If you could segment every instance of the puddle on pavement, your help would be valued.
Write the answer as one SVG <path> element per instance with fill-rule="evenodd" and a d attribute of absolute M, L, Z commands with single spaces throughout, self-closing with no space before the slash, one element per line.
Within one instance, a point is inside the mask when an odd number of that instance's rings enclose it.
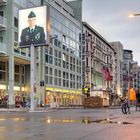
<path fill-rule="evenodd" d="M 133 124 L 133 123 L 121 121 L 111 121 L 111 119 L 106 119 L 96 120 L 92 120 L 87 118 L 83 118 L 85 119 L 79 120 L 68 119 L 64 119 L 60 120 L 62 119 L 58 120 L 52 119 L 47 119 L 46 122 L 48 124 L 63 123 L 81 123 L 82 122 L 84 124 Z"/>
<path fill-rule="evenodd" d="M 105 119 L 101 119 L 93 120 L 93 118 L 88 117 L 84 117 L 80 119 L 76 119 L 78 120 L 69 118 L 63 119 L 56 119 L 49 117 L 45 118 L 35 119 L 36 118 L 32 119 L 27 117 L 28 118 L 24 117 L 14 117 L 10 119 L 13 121 L 18 122 L 35 122 L 33 121 L 38 122 L 44 122 L 44 120 L 46 124 L 54 124 L 61 123 L 59 124 L 68 123 L 76 123 L 91 124 L 133 124 L 133 123 L 122 121 L 113 121 L 110 119 L 109 118 Z M 6 119 L 1 117 L 0 118 L 0 122 L 5 121 L 6 121 Z"/>
<path fill-rule="evenodd" d="M 48 124 L 63 123 L 80 123 L 81 121 L 80 120 L 66 119 L 61 119 L 63 120 L 59 119 L 61 120 L 53 119 L 47 119 L 46 122 Z"/>
<path fill-rule="evenodd" d="M 134 123 L 120 121 L 112 121 L 109 119 L 93 120 L 88 119 L 84 119 L 83 118 L 82 123 L 87 124 L 92 124 L 90 123 L 99 124 L 132 124 Z"/>

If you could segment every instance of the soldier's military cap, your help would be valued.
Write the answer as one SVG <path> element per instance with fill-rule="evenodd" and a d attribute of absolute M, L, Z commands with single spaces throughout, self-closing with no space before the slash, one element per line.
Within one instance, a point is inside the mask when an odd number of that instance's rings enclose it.
<path fill-rule="evenodd" d="M 32 18 L 36 17 L 35 13 L 34 13 L 32 10 L 28 16 L 28 18 Z"/>

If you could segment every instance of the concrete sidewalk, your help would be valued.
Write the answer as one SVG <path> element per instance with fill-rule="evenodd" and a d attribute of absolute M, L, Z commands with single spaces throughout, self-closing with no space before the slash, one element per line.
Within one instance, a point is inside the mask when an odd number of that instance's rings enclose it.
<path fill-rule="evenodd" d="M 20 107 L 22 108 L 0 108 L 0 112 L 46 112 L 56 110 L 70 109 L 85 109 L 82 107 L 63 107 L 55 108 L 45 107 L 47 108 L 42 107 L 38 107 L 33 110 L 30 110 L 30 108 L 24 108 Z"/>
<path fill-rule="evenodd" d="M 45 107 L 47 108 L 42 107 L 38 107 L 33 110 L 35 111 L 33 111 L 28 108 L 21 108 L 23 107 L 19 108 L 0 108 L 0 112 L 45 112 L 57 110 L 61 110 L 76 109 L 92 109 L 90 110 L 95 109 L 95 110 L 98 109 L 109 109 L 113 110 L 116 109 L 114 110 L 119 109 L 121 110 L 121 106 L 111 106 L 107 108 L 101 107 L 103 108 L 91 108 L 77 107 L 63 107 L 55 108 Z M 133 111 L 131 110 L 135 111 L 135 107 L 131 107 L 130 110 Z"/>
<path fill-rule="evenodd" d="M 24 108 L 0 108 L 0 112 L 45 112 L 51 109 L 47 108 L 49 109 L 40 108 L 36 108 L 34 111 L 30 111 L 30 109 Z"/>

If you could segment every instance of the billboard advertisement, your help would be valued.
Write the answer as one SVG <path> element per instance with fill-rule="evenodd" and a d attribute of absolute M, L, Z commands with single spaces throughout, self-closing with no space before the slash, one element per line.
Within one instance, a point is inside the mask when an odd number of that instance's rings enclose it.
<path fill-rule="evenodd" d="M 41 46 L 46 45 L 47 35 L 47 20 L 47 13 L 46 6 L 42 6 L 40 7 L 31 8 L 27 9 L 19 10 L 19 32 L 18 37 L 19 47 L 30 47 L 31 45 L 31 44 L 35 46 Z"/>

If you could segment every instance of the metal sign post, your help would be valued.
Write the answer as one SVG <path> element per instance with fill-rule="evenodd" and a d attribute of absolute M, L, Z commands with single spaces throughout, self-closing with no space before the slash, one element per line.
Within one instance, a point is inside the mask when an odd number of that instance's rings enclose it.
<path fill-rule="evenodd" d="M 39 78 L 39 76 L 41 80 L 45 80 L 45 77 L 42 77 L 45 75 L 45 47 L 43 52 L 44 54 L 44 56 L 40 56 L 43 57 L 44 57 L 43 60 L 44 59 L 42 63 L 41 64 L 43 68 L 41 68 L 41 71 L 38 77 L 36 75 L 36 47 L 39 47 L 45 46 L 49 43 L 48 42 L 50 34 L 50 21 L 49 6 L 39 6 L 41 7 L 36 7 L 25 9 L 19 10 L 19 33 L 18 40 L 20 48 L 29 48 L 30 45 L 30 111 L 34 111 L 36 107 L 36 101 L 38 101 L 37 93 L 38 94 L 40 94 L 40 91 L 36 93 L 37 86 Z M 43 4 L 43 0 L 41 2 L 41 4 Z M 28 23 L 28 27 L 27 25 Z M 45 90 L 44 92 L 46 92 Z M 25 20 L 26 19 L 28 20 Z M 40 97 L 39 98 L 40 100 Z"/>
<path fill-rule="evenodd" d="M 31 54 L 30 61 L 30 67 L 31 65 L 30 72 L 30 93 L 31 91 L 30 95 L 30 99 L 31 103 L 30 107 L 30 111 L 34 111 L 35 108 L 34 103 L 34 96 L 35 96 L 34 92 L 34 88 L 35 74 L 35 48 L 33 44 L 31 44 L 30 51 L 30 56 Z"/>

